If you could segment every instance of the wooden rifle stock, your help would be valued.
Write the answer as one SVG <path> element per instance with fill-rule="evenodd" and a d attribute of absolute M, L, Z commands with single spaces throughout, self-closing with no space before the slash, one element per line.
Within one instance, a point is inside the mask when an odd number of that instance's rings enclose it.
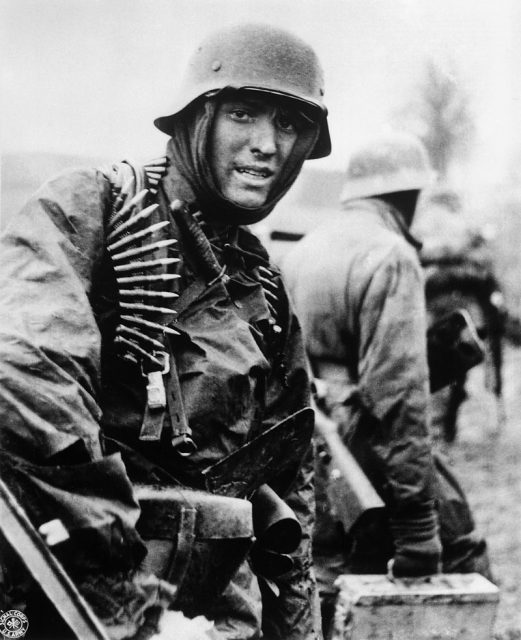
<path fill-rule="evenodd" d="M 4 482 L 0 479 L 0 532 L 20 558 L 32 576 L 39 585 L 78 639 L 85 640 L 108 640 L 108 636 L 100 622 L 73 583 L 61 565 L 47 546 L 28 518 L 25 512 Z"/>

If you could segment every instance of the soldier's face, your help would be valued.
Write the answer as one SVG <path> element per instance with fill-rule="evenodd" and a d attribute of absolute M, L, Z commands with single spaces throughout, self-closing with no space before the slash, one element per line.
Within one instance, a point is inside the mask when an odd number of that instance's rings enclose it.
<path fill-rule="evenodd" d="M 265 97 L 260 94 L 245 94 L 241 93 L 224 98 L 217 110 L 211 136 L 211 155 L 210 160 L 215 180 L 222 194 L 237 205 L 248 208 L 258 208 L 266 202 L 272 186 L 279 176 L 291 152 L 297 137 L 300 124 L 298 112 L 275 98 Z"/>

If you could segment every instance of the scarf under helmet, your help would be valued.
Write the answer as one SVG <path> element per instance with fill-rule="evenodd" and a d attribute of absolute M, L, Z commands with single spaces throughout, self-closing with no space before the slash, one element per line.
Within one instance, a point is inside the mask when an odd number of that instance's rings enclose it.
<path fill-rule="evenodd" d="M 285 195 L 296 179 L 304 162 L 314 148 L 319 132 L 319 125 L 312 125 L 299 132 L 292 150 L 270 192 L 266 201 L 261 207 L 255 208 L 243 207 L 224 197 L 215 181 L 209 161 L 210 153 L 211 130 L 219 103 L 217 95 L 197 102 L 192 108 L 185 110 L 176 123 L 175 132 L 167 145 L 167 155 L 174 171 L 167 174 L 166 180 L 175 181 L 176 174 L 185 182 L 194 199 L 193 204 L 202 211 L 208 222 L 220 225 L 250 225 L 263 219 L 271 212 L 278 201 Z M 172 193 L 178 192 L 175 184 L 171 184 L 168 191 Z M 186 193 L 179 196 L 186 198 Z"/>

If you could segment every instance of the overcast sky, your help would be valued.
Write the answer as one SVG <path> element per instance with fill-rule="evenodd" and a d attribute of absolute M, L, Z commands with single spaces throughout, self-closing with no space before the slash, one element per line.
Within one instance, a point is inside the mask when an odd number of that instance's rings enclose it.
<path fill-rule="evenodd" d="M 471 93 L 478 126 L 480 148 L 489 163 L 500 172 L 513 142 L 519 144 L 521 54 L 517 39 L 521 26 L 518 0 L 311 0 L 88 0 L 0 0 L 1 15 L 2 125 L 2 147 L 4 151 L 47 151 L 117 158 L 127 156 L 137 159 L 161 153 L 167 138 L 153 128 L 152 118 L 168 113 L 183 62 L 203 35 L 217 26 L 246 20 L 268 22 L 291 29 L 315 46 L 326 73 L 326 93 L 334 151 L 331 159 L 317 162 L 342 168 L 350 144 L 361 135 L 386 127 L 391 115 L 407 98 L 427 55 L 442 63 L 453 58 L 462 69 L 465 86 Z"/>

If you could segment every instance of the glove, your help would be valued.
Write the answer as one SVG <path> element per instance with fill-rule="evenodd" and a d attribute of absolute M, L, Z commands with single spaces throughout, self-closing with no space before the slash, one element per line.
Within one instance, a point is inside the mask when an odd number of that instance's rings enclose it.
<path fill-rule="evenodd" d="M 390 520 L 390 526 L 395 548 L 394 556 L 388 566 L 388 573 L 394 577 L 419 577 L 440 573 L 440 564 L 442 549 L 438 531 L 438 521 L 437 514 L 432 503 L 406 514 L 395 517 Z"/>

